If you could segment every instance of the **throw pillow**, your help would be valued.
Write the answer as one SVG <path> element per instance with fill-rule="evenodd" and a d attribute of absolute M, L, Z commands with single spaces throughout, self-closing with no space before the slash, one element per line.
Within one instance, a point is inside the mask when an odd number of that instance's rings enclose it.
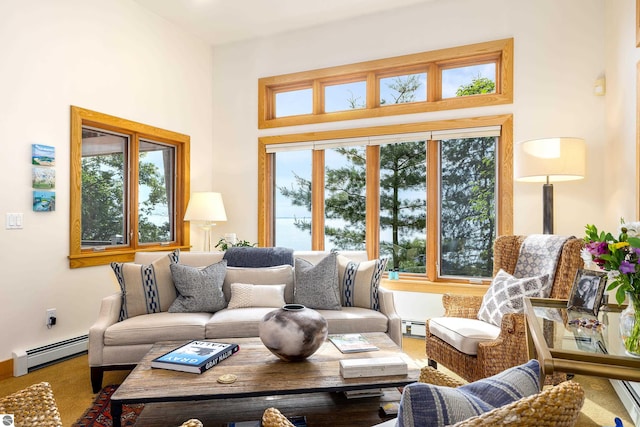
<path fill-rule="evenodd" d="M 387 258 L 372 260 L 356 263 L 344 256 L 338 254 L 338 264 L 340 292 L 343 307 L 359 307 L 371 309 L 379 311 L 380 307 L 378 293 L 379 284 L 386 267 L 388 260 Z"/>
<path fill-rule="evenodd" d="M 294 283 L 294 273 L 292 265 L 282 265 L 278 266 L 259 268 L 227 267 L 226 275 L 224 281 L 223 290 L 226 300 L 229 301 L 231 297 L 231 283 L 247 283 L 257 285 L 268 285 L 285 284 L 285 294 L 284 298 L 286 303 L 293 303 Z"/>
<path fill-rule="evenodd" d="M 337 253 L 331 253 L 314 265 L 303 259 L 296 258 L 294 267 L 295 273 L 294 303 L 303 305 L 311 309 L 341 310 L 338 279 Z"/>
<path fill-rule="evenodd" d="M 491 410 L 511 403 L 522 398 L 538 393 L 540 385 L 540 372 L 538 360 L 532 359 L 528 363 L 508 369 L 494 376 L 454 388 L 423 383 L 413 383 L 405 387 L 402 395 L 398 415 L 398 427 L 427 427 L 451 425 Z"/>
<path fill-rule="evenodd" d="M 177 264 L 170 265 L 170 268 L 174 284 L 178 293 L 177 297 L 168 309 L 169 312 L 215 312 L 224 308 L 226 303 L 222 290 L 222 287 L 226 272 L 226 261 L 224 260 L 217 263 L 201 268 Z"/>
<path fill-rule="evenodd" d="M 162 257 L 148 265 L 129 263 L 110 263 L 120 286 L 122 294 L 122 301 L 119 321 L 140 315 L 167 311 L 169 307 L 176 298 L 176 290 L 171 276 L 170 265 L 179 262 L 179 249 Z"/>
<path fill-rule="evenodd" d="M 523 297 L 539 297 L 544 298 L 548 297 L 549 288 L 547 286 L 549 278 L 548 274 L 532 277 L 518 279 L 501 269 L 494 278 L 491 284 L 483 298 L 478 314 L 478 319 L 491 323 L 499 327 L 501 323 L 503 315 L 507 313 L 522 313 L 524 309 Z"/>
<path fill-rule="evenodd" d="M 280 308 L 285 305 L 284 294 L 285 284 L 273 285 L 259 285 L 236 283 L 231 283 L 231 297 L 228 306 L 229 309 L 253 307 L 273 307 Z"/>

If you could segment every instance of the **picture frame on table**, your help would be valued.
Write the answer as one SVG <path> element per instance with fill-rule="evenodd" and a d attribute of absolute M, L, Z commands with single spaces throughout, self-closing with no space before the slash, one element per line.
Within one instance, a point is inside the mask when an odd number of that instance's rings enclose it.
<path fill-rule="evenodd" d="M 578 269 L 575 277 L 569 297 L 567 307 L 570 310 L 585 312 L 597 316 L 603 297 L 606 284 L 607 275 L 605 272 L 582 269 Z"/>

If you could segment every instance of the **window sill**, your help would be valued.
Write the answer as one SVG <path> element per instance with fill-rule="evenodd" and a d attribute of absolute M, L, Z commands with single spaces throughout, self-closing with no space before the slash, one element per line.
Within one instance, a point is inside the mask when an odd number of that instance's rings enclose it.
<path fill-rule="evenodd" d="M 433 282 L 425 280 L 419 280 L 403 279 L 397 280 L 381 279 L 380 286 L 388 290 L 410 292 L 426 293 L 443 294 L 448 293 L 469 295 L 484 296 L 489 286 L 484 284 L 476 284 L 445 282 Z"/>

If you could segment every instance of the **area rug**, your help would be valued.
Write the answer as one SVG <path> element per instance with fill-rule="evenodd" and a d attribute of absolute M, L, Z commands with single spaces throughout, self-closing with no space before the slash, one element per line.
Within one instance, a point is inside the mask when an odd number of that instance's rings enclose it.
<path fill-rule="evenodd" d="M 110 400 L 111 396 L 119 385 L 107 385 L 99 392 L 90 408 L 85 412 L 83 416 L 74 423 L 72 427 L 111 427 L 113 424 L 110 409 Z M 137 418 L 144 408 L 144 404 L 135 404 L 131 405 L 123 405 L 122 424 L 123 427 L 134 425 Z"/>

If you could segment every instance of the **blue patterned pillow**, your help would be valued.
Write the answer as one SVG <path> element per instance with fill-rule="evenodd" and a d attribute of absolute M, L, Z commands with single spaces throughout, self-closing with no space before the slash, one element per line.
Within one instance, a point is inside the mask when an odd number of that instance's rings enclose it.
<path fill-rule="evenodd" d="M 110 263 L 120 286 L 122 294 L 122 301 L 119 321 L 139 315 L 167 311 L 177 296 L 171 274 L 170 265 L 178 262 L 179 258 L 179 249 L 162 257 L 148 265 L 129 263 Z"/>
<path fill-rule="evenodd" d="M 538 360 L 532 359 L 528 363 L 508 369 L 494 376 L 455 388 L 422 383 L 414 383 L 405 387 L 401 400 L 398 416 L 398 426 L 403 427 L 429 427 L 450 425 L 481 414 L 539 392 L 540 388 L 540 370 Z"/>
<path fill-rule="evenodd" d="M 388 259 L 384 258 L 357 263 L 352 261 L 343 255 L 338 255 L 338 275 L 342 305 L 346 307 L 359 307 L 371 309 L 378 311 L 380 310 L 378 291 L 379 284 L 383 273 L 384 273 Z"/>

